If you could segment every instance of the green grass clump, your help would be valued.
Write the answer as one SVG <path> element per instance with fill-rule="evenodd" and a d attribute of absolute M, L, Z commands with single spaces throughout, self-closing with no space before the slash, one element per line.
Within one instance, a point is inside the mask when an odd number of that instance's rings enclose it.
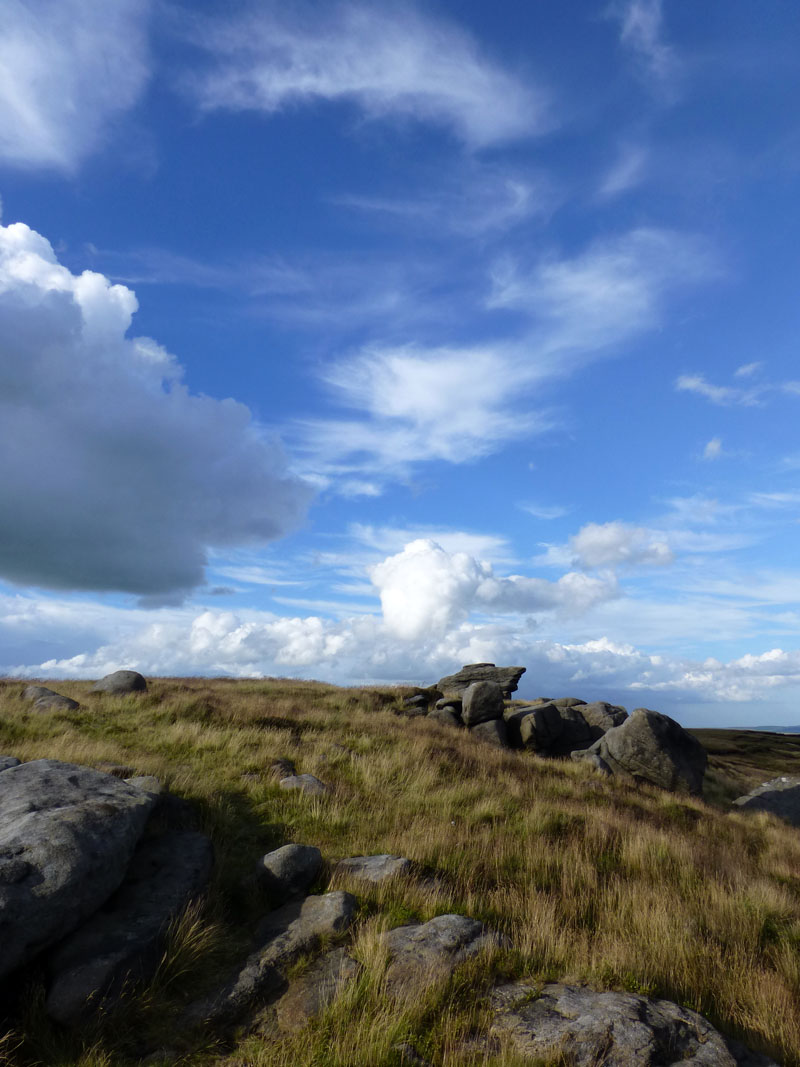
<path fill-rule="evenodd" d="M 693 731 L 711 752 L 707 801 L 596 777 L 586 765 L 494 749 L 453 728 L 401 716 L 402 689 L 343 689 L 318 683 L 277 680 L 154 679 L 147 694 L 121 698 L 89 694 L 89 682 L 49 683 L 82 703 L 77 712 L 36 712 L 21 698 L 21 682 L 0 681 L 0 752 L 26 760 L 49 757 L 108 769 L 111 764 L 159 777 L 173 794 L 190 800 L 215 844 L 216 872 L 207 896 L 171 925 L 158 971 L 146 986 L 133 988 L 120 1006 L 77 1033 L 62 1031 L 44 1017 L 42 979 L 33 968 L 26 992 L 0 1029 L 0 1066 L 117 1067 L 137 1063 L 143 1049 L 164 1048 L 164 1062 L 232 1067 L 391 1067 L 398 1062 L 397 1043 L 407 1041 L 438 1067 L 520 1064 L 509 1049 L 484 1045 L 490 1021 L 485 995 L 496 980 L 570 981 L 670 998 L 705 1014 L 722 1032 L 791 1065 L 800 1066 L 800 834 L 770 816 L 729 810 L 729 799 L 765 779 L 800 767 L 800 739 L 726 731 Z M 176 1023 L 187 1001 L 220 980 L 246 952 L 253 927 L 270 904 L 252 878 L 255 861 L 265 852 L 292 841 L 319 846 L 328 865 L 317 889 L 352 889 L 360 899 L 352 950 L 364 970 L 313 1024 L 298 1035 L 281 1035 L 267 1011 L 248 1033 L 200 1035 L 182 1046 Z M 506 947 L 469 962 L 447 981 L 399 999 L 386 991 L 382 929 L 457 911 L 483 920 L 507 937 Z M 407 856 L 415 863 L 412 876 L 368 889 L 329 874 L 335 860 L 345 856 L 384 852 Z M 282 757 L 331 785 L 331 793 L 317 799 L 281 790 L 267 768 Z"/>

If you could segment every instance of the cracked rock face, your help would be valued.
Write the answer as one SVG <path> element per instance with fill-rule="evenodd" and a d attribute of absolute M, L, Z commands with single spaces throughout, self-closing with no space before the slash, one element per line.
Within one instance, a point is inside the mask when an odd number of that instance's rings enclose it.
<path fill-rule="evenodd" d="M 574 1067 L 675 1067 L 733 1067 L 745 1063 L 760 1063 L 765 1067 L 772 1062 L 760 1056 L 746 1059 L 735 1056 L 722 1036 L 699 1014 L 664 1000 L 651 1000 L 640 995 L 609 992 L 599 993 L 589 989 L 559 984 L 546 985 L 537 996 L 536 988 L 523 983 L 513 983 L 495 989 L 491 1000 L 496 1013 L 492 1028 L 492 1034 L 506 1038 L 517 1052 L 526 1057 L 541 1059 L 561 1054 Z"/>
<path fill-rule="evenodd" d="M 122 881 L 155 799 L 111 776 L 92 769 L 54 760 L 36 760 L 3 770 L 0 781 L 0 978 L 6 975 L 67 934 L 102 905 Z"/>

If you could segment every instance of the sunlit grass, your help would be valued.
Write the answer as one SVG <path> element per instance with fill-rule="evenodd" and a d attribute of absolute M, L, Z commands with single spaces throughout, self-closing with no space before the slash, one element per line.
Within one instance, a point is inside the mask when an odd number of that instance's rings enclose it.
<path fill-rule="evenodd" d="M 146 695 L 121 698 L 88 695 L 89 682 L 49 683 L 83 704 L 76 713 L 34 712 L 21 698 L 22 684 L 0 681 L 0 752 L 25 760 L 48 757 L 103 767 L 114 764 L 159 777 L 173 793 L 195 802 L 198 824 L 215 840 L 216 872 L 206 900 L 172 925 L 157 975 L 113 1016 L 81 1035 L 67 1035 L 45 1020 L 38 992 L 0 1040 L 0 1064 L 23 1067 L 41 1063 L 85 1066 L 134 1063 L 145 1045 L 172 1050 L 163 1062 L 238 1065 L 350 1067 L 399 1064 L 397 1043 L 408 1040 L 434 1064 L 458 1067 L 480 1063 L 509 1067 L 519 1062 L 508 1048 L 485 1052 L 489 1021 L 485 993 L 497 978 L 561 979 L 663 996 L 700 1011 L 724 1032 L 791 1064 L 800 1063 L 800 834 L 769 816 L 729 812 L 724 802 L 739 787 L 795 768 L 798 746 L 777 739 L 748 748 L 746 736 L 709 734 L 714 804 L 596 777 L 586 765 L 497 750 L 449 727 L 399 715 L 402 693 L 397 690 L 344 690 L 318 683 L 157 678 Z M 246 953 L 250 932 L 268 904 L 252 876 L 258 855 L 291 841 L 319 846 L 327 864 L 317 889 L 326 888 L 335 859 L 383 851 L 407 856 L 415 863 L 412 876 L 369 889 L 335 875 L 329 886 L 357 892 L 361 907 L 351 949 L 365 968 L 318 1020 L 299 1034 L 285 1036 L 270 1025 L 236 1036 L 232 1047 L 211 1034 L 187 1047 L 173 1027 L 188 997 L 222 979 L 231 960 Z M 464 965 L 451 979 L 403 1002 L 386 994 L 381 929 L 454 911 L 479 918 L 507 937 L 507 948 Z M 281 790 L 268 768 L 281 757 L 328 783 L 332 792 L 317 799 Z"/>

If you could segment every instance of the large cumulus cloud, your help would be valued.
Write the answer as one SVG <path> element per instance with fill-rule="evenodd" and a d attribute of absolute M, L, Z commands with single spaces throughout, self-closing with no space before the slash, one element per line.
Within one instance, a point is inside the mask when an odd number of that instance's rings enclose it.
<path fill-rule="evenodd" d="M 181 367 L 154 340 L 126 336 L 138 304 L 132 291 L 88 270 L 77 277 L 59 263 L 48 241 L 20 222 L 0 229 L 0 563 L 0 576 L 17 583 L 68 589 L 117 590 L 152 596 L 179 595 L 203 582 L 207 548 L 260 543 L 280 536 L 300 520 L 310 495 L 306 486 L 287 474 L 281 447 L 253 422 L 249 409 L 240 403 L 191 394 L 181 380 Z"/>

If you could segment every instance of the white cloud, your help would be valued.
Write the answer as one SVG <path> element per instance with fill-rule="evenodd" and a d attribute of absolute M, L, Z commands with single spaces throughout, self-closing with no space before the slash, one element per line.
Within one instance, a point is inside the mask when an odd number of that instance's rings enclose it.
<path fill-rule="evenodd" d="M 370 483 L 385 477 L 407 476 L 412 465 L 428 459 L 463 464 L 496 451 L 507 442 L 551 429 L 554 419 L 542 400 L 532 401 L 533 390 L 572 372 L 601 353 L 659 324 L 668 292 L 712 275 L 715 269 L 707 249 L 691 237 L 666 231 L 639 229 L 609 240 L 599 241 L 572 258 L 545 257 L 526 269 L 508 260 L 495 266 L 488 310 L 511 309 L 521 314 L 522 324 L 512 338 L 470 345 L 373 345 L 325 369 L 324 378 L 341 405 L 357 413 L 352 417 L 311 420 L 295 425 L 296 452 L 305 454 L 304 468 L 331 478 L 331 484 L 367 473 Z"/>
<path fill-rule="evenodd" d="M 535 518 L 546 521 L 557 519 L 563 517 L 568 514 L 570 509 L 559 505 L 548 505 L 532 503 L 520 503 L 518 507 Z"/>
<path fill-rule="evenodd" d="M 254 423 L 248 408 L 234 401 L 192 395 L 181 381 L 181 369 L 173 357 L 151 339 L 126 336 L 138 303 L 132 291 L 90 271 L 76 276 L 59 264 L 49 242 L 22 223 L 0 228 L 0 453 L 4 460 L 0 470 L 0 574 L 15 582 L 55 588 L 118 590 L 152 595 L 181 594 L 202 582 L 208 548 L 262 543 L 280 536 L 299 521 L 310 495 L 308 488 L 287 474 L 281 448 Z"/>
<path fill-rule="evenodd" d="M 453 23 L 428 16 L 405 4 L 378 7 L 350 2 L 305 9 L 299 5 L 266 4 L 242 17 L 196 22 L 189 31 L 195 42 L 212 54 L 211 66 L 193 79 L 189 86 L 204 109 L 259 110 L 269 113 L 294 105 L 321 100 L 353 103 L 367 119 L 408 119 L 445 125 L 471 146 L 480 147 L 541 132 L 550 121 L 544 91 L 526 84 L 483 56 L 477 42 Z"/>
<path fill-rule="evenodd" d="M 720 437 L 714 437 L 706 443 L 703 453 L 703 459 L 712 461 L 721 458 L 724 454 Z"/>
<path fill-rule="evenodd" d="M 578 533 L 569 538 L 568 544 L 564 546 L 550 546 L 540 561 L 552 565 L 571 565 L 587 569 L 641 566 L 662 566 L 670 564 L 675 560 L 664 533 L 644 527 L 635 526 L 618 521 L 601 524 L 590 523 L 583 526 Z"/>
<path fill-rule="evenodd" d="M 662 0 L 620 0 L 611 6 L 610 13 L 619 19 L 621 25 L 620 38 L 622 44 L 630 49 L 644 70 L 660 89 L 671 94 L 675 89 L 680 67 L 673 48 L 665 43 L 662 36 L 663 23 Z"/>
<path fill-rule="evenodd" d="M 531 614 L 556 611 L 564 615 L 581 614 L 597 603 L 619 596 L 616 582 L 611 578 L 590 578 L 585 575 L 570 573 L 562 576 L 557 582 L 517 575 L 498 577 L 489 563 L 478 560 L 464 552 L 448 553 L 431 539 L 420 539 L 406 545 L 402 551 L 373 567 L 369 573 L 380 594 L 384 620 L 389 631 L 404 639 L 418 639 L 426 634 L 441 635 L 466 621 L 472 611 L 501 614 L 514 613 Z"/>
<path fill-rule="evenodd" d="M 723 406 L 739 405 L 746 406 L 754 406 L 759 403 L 764 392 L 767 387 L 761 386 L 750 389 L 741 389 L 737 387 L 715 385 L 707 381 L 703 375 L 681 375 L 676 381 L 675 386 L 677 390 L 692 392 L 704 397 L 713 403 Z"/>
<path fill-rule="evenodd" d="M 763 366 L 763 362 L 757 361 L 742 365 L 736 369 L 734 373 L 735 377 L 751 377 L 760 371 Z"/>
<path fill-rule="evenodd" d="M 644 176 L 647 162 L 647 153 L 643 146 L 637 145 L 627 145 L 622 148 L 617 159 L 604 177 L 599 189 L 599 196 L 606 198 L 611 198 L 627 191 L 640 184 Z"/>
<path fill-rule="evenodd" d="M 74 170 L 83 158 L 99 146 L 122 114 L 132 108 L 143 92 L 149 76 L 146 29 L 151 7 L 151 0 L 106 0 L 102 5 L 93 0 L 4 0 L 0 41 L 0 160 L 12 166 Z"/>

